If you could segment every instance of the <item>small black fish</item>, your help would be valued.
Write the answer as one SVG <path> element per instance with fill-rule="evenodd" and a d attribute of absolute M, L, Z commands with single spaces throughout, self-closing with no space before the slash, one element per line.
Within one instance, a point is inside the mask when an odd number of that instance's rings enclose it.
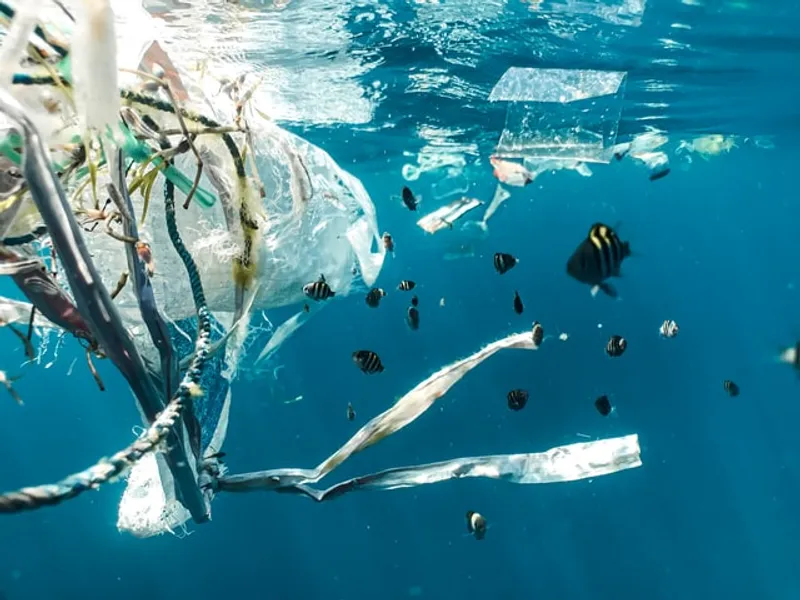
<path fill-rule="evenodd" d="M 407 311 L 407 315 L 406 320 L 408 325 L 411 330 L 418 330 L 420 322 L 420 317 L 418 309 L 414 306 L 410 306 Z"/>
<path fill-rule="evenodd" d="M 413 281 L 409 280 L 402 280 L 399 285 L 397 289 L 401 291 L 409 291 L 415 288 L 417 284 Z"/>
<path fill-rule="evenodd" d="M 579 282 L 592 286 L 591 292 L 594 297 L 600 289 L 611 297 L 616 297 L 617 293 L 613 286 L 606 282 L 609 277 L 620 277 L 620 268 L 624 259 L 631 255 L 630 247 L 628 242 L 622 242 L 614 231 L 609 227 L 601 223 L 595 223 L 591 227 L 587 236 L 576 249 L 570 257 L 567 264 L 567 273 Z"/>
<path fill-rule="evenodd" d="M 613 408 L 609 399 L 607 395 L 602 395 L 595 400 L 594 404 L 598 412 L 603 416 L 608 416 L 612 412 Z"/>
<path fill-rule="evenodd" d="M 495 253 L 493 259 L 493 264 L 496 271 L 501 275 L 507 272 L 517 264 L 518 260 L 513 255 L 506 253 Z"/>
<path fill-rule="evenodd" d="M 304 303 L 303 307 L 303 311 L 307 313 L 311 312 L 310 311 L 310 306 L 306 303 Z"/>
<path fill-rule="evenodd" d="M 352 358 L 360 370 L 366 374 L 372 374 L 379 373 L 384 371 L 384 367 L 379 357 L 375 352 L 368 350 L 359 350 L 352 353 Z"/>
<path fill-rule="evenodd" d="M 655 181 L 665 177 L 671 172 L 669 168 L 665 168 L 665 169 L 657 171 L 653 171 L 649 176 L 649 181 Z"/>
<path fill-rule="evenodd" d="M 346 413 L 348 421 L 352 421 L 356 418 L 356 413 L 351 403 L 348 403 L 347 409 L 347 413 Z"/>
<path fill-rule="evenodd" d="M 607 344 L 606 349 L 606 353 L 611 357 L 620 357 L 625 351 L 627 347 L 627 341 L 622 337 L 618 335 L 612 335 Z"/>
<path fill-rule="evenodd" d="M 544 337 L 544 330 L 542 325 L 538 321 L 534 321 L 532 328 L 532 336 L 533 340 L 534 348 L 538 349 L 538 347 L 542 344 Z"/>
<path fill-rule="evenodd" d="M 487 523 L 485 518 L 480 514 L 474 511 L 469 511 L 466 513 L 467 527 L 468 532 L 474 536 L 476 540 L 483 540 L 487 529 Z"/>
<path fill-rule="evenodd" d="M 335 293 L 326 282 L 324 275 L 320 275 L 320 279 L 316 281 L 303 286 L 303 293 L 310 298 L 316 301 L 325 300 L 335 296 Z"/>
<path fill-rule="evenodd" d="M 415 294 L 411 299 L 411 305 L 415 307 L 419 307 L 418 306 L 419 301 L 417 296 Z"/>
<path fill-rule="evenodd" d="M 515 313 L 519 315 L 523 313 L 524 307 L 521 299 L 517 291 L 515 289 L 515 295 L 513 305 Z"/>
<path fill-rule="evenodd" d="M 412 211 L 416 211 L 418 202 L 413 193 L 407 186 L 404 186 L 402 190 L 402 200 L 405 205 L 408 209 Z"/>
<path fill-rule="evenodd" d="M 740 389 L 737 384 L 730 380 L 725 380 L 723 383 L 723 387 L 726 392 L 732 397 L 737 397 L 740 393 Z"/>
<path fill-rule="evenodd" d="M 374 308 L 378 307 L 382 298 L 386 296 L 386 294 L 384 290 L 380 288 L 372 288 L 366 295 L 365 300 L 368 306 Z"/>
<path fill-rule="evenodd" d="M 523 410 L 529 398 L 529 394 L 526 390 L 518 389 L 510 391 L 507 395 L 508 408 L 515 411 Z"/>

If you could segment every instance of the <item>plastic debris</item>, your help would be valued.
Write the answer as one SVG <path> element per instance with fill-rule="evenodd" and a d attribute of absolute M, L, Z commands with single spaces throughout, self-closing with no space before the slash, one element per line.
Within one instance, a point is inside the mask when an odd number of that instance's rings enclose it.
<path fill-rule="evenodd" d="M 571 159 L 581 161 L 609 163 L 608 151 L 615 143 L 624 96 L 626 72 L 559 69 L 536 69 L 512 67 L 501 78 L 490 93 L 489 100 L 508 102 L 506 122 L 495 154 L 503 158 L 528 157 L 543 159 Z"/>
<path fill-rule="evenodd" d="M 452 229 L 453 224 L 467 213 L 484 203 L 474 198 L 463 197 L 426 215 L 417 222 L 417 225 L 429 233 L 435 233 L 443 229 Z"/>

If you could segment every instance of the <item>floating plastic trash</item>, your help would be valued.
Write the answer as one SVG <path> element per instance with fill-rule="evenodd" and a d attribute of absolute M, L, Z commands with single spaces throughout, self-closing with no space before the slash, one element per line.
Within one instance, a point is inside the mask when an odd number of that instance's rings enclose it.
<path fill-rule="evenodd" d="M 454 173 L 449 175 L 445 178 L 433 184 L 432 189 L 432 195 L 437 200 L 445 200 L 455 196 L 460 196 L 466 193 L 469 189 L 469 180 L 461 173 L 461 169 L 453 168 Z"/>
<path fill-rule="evenodd" d="M 416 224 L 428 233 L 435 233 L 443 229 L 452 229 L 453 224 L 459 219 L 472 210 L 483 204 L 480 200 L 464 197 L 438 209 L 420 219 Z"/>
<path fill-rule="evenodd" d="M 513 158 L 562 159 L 608 163 L 611 157 L 609 151 L 615 144 L 623 104 L 626 72 L 556 69 L 535 69 L 511 67 L 500 79 L 490 94 L 489 101 L 509 102 L 505 126 L 495 153 L 498 157 Z"/>
<path fill-rule="evenodd" d="M 646 0 L 596 0 L 589 2 L 582 0 L 526 0 L 532 11 L 545 14 L 550 13 L 576 15 L 589 15 L 594 16 L 614 25 L 637 27 L 641 24 L 642 17 L 645 11 Z"/>

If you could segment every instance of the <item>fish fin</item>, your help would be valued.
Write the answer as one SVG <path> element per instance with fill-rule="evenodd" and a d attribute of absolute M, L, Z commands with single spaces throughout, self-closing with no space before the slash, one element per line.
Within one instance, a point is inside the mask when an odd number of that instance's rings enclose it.
<path fill-rule="evenodd" d="M 596 297 L 600 289 L 600 286 L 596 285 L 594 287 L 593 285 L 590 292 L 592 297 Z"/>
<path fill-rule="evenodd" d="M 332 290 L 330 292 L 330 297 L 332 297 L 336 296 L 336 292 Z"/>
<path fill-rule="evenodd" d="M 604 282 L 596 286 L 607 295 L 613 298 L 617 298 L 617 293 L 615 288 L 609 283 Z"/>

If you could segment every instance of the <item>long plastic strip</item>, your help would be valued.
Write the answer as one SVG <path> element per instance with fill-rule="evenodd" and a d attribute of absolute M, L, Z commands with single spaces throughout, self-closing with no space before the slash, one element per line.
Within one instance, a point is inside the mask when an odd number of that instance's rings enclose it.
<path fill-rule="evenodd" d="M 434 463 L 390 469 L 347 480 L 324 490 L 318 490 L 302 484 L 281 491 L 305 495 L 319 502 L 332 499 L 353 491 L 383 491 L 431 484 L 454 479 L 469 478 L 488 478 L 520 484 L 541 484 L 573 481 L 607 475 L 642 466 L 641 453 L 637 433 L 625 436 L 578 443 L 553 448 L 545 452 L 507 455 L 496 455 L 462 458 Z M 255 488 L 229 488 L 224 480 L 220 489 L 232 491 L 254 491 Z"/>

